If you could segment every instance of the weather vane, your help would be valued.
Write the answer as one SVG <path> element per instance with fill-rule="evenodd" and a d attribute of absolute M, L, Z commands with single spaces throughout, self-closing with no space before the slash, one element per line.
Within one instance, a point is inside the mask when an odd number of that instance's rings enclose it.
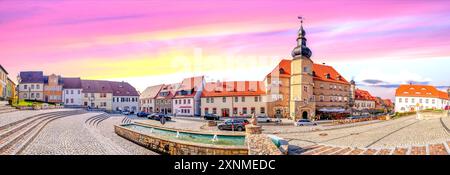
<path fill-rule="evenodd" d="M 297 16 L 299 17 L 297 18 L 301 20 L 301 23 L 303 23 L 303 19 L 305 19 L 301 16 Z"/>

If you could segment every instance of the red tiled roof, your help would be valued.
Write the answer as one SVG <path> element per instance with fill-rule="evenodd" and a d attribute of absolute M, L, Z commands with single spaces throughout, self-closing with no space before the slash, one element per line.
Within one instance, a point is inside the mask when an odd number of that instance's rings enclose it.
<path fill-rule="evenodd" d="M 273 76 L 286 77 L 290 77 L 291 69 L 291 60 L 282 59 L 279 64 L 265 77 Z"/>
<path fill-rule="evenodd" d="M 265 94 L 264 85 L 265 84 L 261 81 L 232 81 L 228 82 L 207 82 L 202 92 L 202 97 L 217 97 L 238 96 L 257 96 Z"/>
<path fill-rule="evenodd" d="M 313 64 L 314 80 L 326 81 L 329 82 L 345 84 L 349 84 L 350 83 L 331 66 L 320 64 Z M 268 77 L 272 75 L 277 75 L 281 69 L 285 72 L 278 75 L 281 77 L 290 77 L 291 69 L 291 64 L 292 60 L 288 60 L 284 59 L 280 61 L 280 63 L 266 76 Z M 327 74 L 329 74 L 329 78 L 327 78 Z"/>
<path fill-rule="evenodd" d="M 133 86 L 126 82 L 116 82 L 112 81 L 96 80 L 81 80 L 83 93 L 112 93 L 114 97 L 115 96 L 139 96 L 139 94 Z"/>
<path fill-rule="evenodd" d="M 449 97 L 448 93 L 444 92 L 439 90 L 433 86 L 427 85 L 401 85 L 397 88 L 396 92 L 396 96 L 411 97 L 428 97 L 432 98 L 449 99 Z"/>
<path fill-rule="evenodd" d="M 385 99 L 383 100 L 385 105 L 389 107 L 392 107 L 393 105 L 392 101 L 389 99 Z"/>
<path fill-rule="evenodd" d="M 349 82 L 342 76 L 331 66 L 319 64 L 313 64 L 314 81 L 315 80 L 326 81 L 336 83 L 349 84 Z M 329 77 L 326 76 L 329 75 Z"/>
<path fill-rule="evenodd" d="M 202 85 L 204 78 L 204 76 L 199 76 L 197 77 L 185 78 L 180 85 L 175 93 L 174 98 L 185 97 L 191 97 L 195 96 L 195 95 L 198 90 Z M 192 92 L 188 95 L 181 95 L 177 93 L 180 91 L 187 91 Z"/>
<path fill-rule="evenodd" d="M 113 92 L 113 96 L 139 96 L 139 94 L 135 88 L 133 86 L 126 82 L 118 82 L 110 81 L 109 83 Z"/>
<path fill-rule="evenodd" d="M 376 101 L 375 97 L 374 97 L 367 91 L 359 89 L 356 89 L 355 92 L 355 99 L 358 100 Z"/>
<path fill-rule="evenodd" d="M 66 89 L 80 89 L 82 88 L 81 79 L 79 78 L 62 78 L 63 84 L 63 88 Z"/>
<path fill-rule="evenodd" d="M 180 83 L 173 83 L 175 84 L 163 85 L 162 88 L 158 94 L 156 98 L 157 99 L 169 99 L 174 98 L 172 97 L 176 94 L 175 93 L 180 85 Z M 168 95 L 166 96 L 161 96 L 162 91 L 163 92 L 168 92 Z"/>

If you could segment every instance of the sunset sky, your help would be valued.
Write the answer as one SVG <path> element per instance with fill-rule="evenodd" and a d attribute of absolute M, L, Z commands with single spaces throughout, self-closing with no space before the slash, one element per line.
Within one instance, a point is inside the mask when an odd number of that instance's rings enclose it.
<path fill-rule="evenodd" d="M 28 1 L 2 0 L 0 4 L 0 64 L 7 69 L 13 80 L 20 71 L 41 70 L 46 74 L 53 73 L 68 77 L 80 77 L 86 79 L 124 80 L 129 82 L 141 91 L 150 85 L 178 82 L 183 78 L 195 75 L 205 75 L 208 81 L 225 80 L 263 80 L 264 76 L 282 59 L 291 59 L 290 53 L 296 44 L 296 34 L 300 24 L 297 15 L 305 17 L 304 26 L 309 47 L 313 53 L 312 60 L 317 63 L 325 63 L 334 67 L 348 80 L 354 78 L 359 87 L 371 91 L 373 95 L 392 99 L 396 85 L 410 82 L 435 85 L 443 89 L 450 84 L 450 1 L 444 0 L 428 1 L 400 0 L 382 1 L 347 0 L 313 1 L 231 1 L 153 1 L 147 0 L 135 1 L 115 0 L 106 2 L 90 0 L 74 1 Z"/>

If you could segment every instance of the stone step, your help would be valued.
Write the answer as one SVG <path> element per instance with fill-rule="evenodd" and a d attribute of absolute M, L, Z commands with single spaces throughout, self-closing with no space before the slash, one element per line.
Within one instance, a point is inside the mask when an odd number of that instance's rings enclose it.
<path fill-rule="evenodd" d="M 56 119 L 74 115 L 83 114 L 87 112 L 81 111 L 71 111 L 64 113 L 53 113 L 49 115 L 42 117 L 37 118 L 36 120 L 32 120 L 31 123 L 17 131 L 10 134 L 4 138 L 0 140 L 0 155 L 9 155 L 16 154 L 22 150 L 33 140 L 46 124 Z"/>

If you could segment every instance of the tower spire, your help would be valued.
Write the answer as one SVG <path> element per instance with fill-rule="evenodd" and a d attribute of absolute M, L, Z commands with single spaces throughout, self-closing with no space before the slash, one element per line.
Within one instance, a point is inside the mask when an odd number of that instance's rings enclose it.
<path fill-rule="evenodd" d="M 307 40 L 305 36 L 306 35 L 305 31 L 303 27 L 303 22 L 304 18 L 302 16 L 298 16 L 298 19 L 300 19 L 301 24 L 300 28 L 298 32 L 297 41 L 297 46 L 293 49 L 292 53 L 292 57 L 303 56 L 307 58 L 310 58 L 312 55 L 312 53 L 310 49 L 306 46 L 306 42 Z"/>

